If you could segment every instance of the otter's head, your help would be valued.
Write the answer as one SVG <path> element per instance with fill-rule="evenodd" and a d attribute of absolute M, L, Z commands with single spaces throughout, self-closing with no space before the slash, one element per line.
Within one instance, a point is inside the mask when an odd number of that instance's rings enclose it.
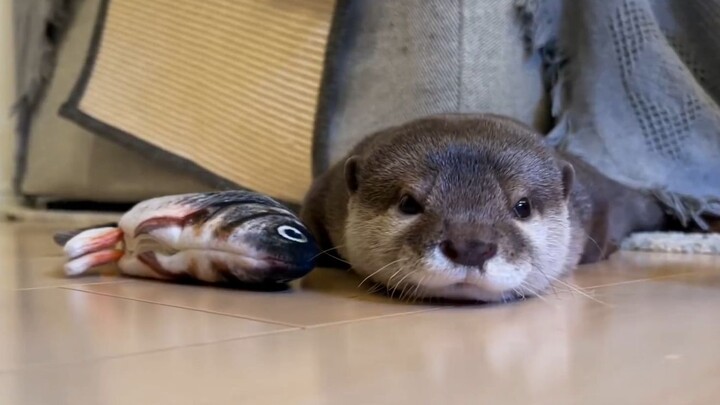
<path fill-rule="evenodd" d="M 461 116 L 453 115 L 423 119 L 373 135 L 373 141 L 358 154 L 351 155 L 345 162 L 345 182 L 350 195 L 343 253 L 358 273 L 386 286 L 391 292 L 407 297 L 436 297 L 467 300 L 496 301 L 540 293 L 578 259 L 570 256 L 570 225 L 568 201 L 574 173 L 570 165 L 557 159 L 542 143 L 540 137 L 525 126 L 497 116 Z"/>

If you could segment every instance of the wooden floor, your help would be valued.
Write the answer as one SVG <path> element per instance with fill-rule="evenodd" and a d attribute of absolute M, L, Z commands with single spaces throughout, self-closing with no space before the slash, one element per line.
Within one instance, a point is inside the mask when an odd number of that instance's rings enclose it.
<path fill-rule="evenodd" d="M 496 306 L 436 306 L 401 303 L 358 289 L 359 279 L 342 271 L 318 269 L 290 292 L 260 293 L 129 280 L 109 274 L 66 280 L 60 271 L 63 260 L 50 238 L 55 225 L 0 223 L 0 404 L 154 404 L 654 404 L 720 404 L 720 257 L 622 253 L 601 264 L 583 268 L 566 281 L 578 289 L 559 284 L 547 297 Z"/>

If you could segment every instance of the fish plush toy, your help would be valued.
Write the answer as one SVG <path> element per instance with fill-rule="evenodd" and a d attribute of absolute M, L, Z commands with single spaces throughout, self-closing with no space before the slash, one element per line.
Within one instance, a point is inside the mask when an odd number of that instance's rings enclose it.
<path fill-rule="evenodd" d="M 308 274 L 314 267 L 318 248 L 311 235 L 295 214 L 278 202 L 266 196 L 246 191 L 227 191 L 159 197 L 140 202 L 122 216 L 117 224 L 55 234 L 55 241 L 63 247 L 68 260 L 64 268 L 68 276 L 80 275 L 100 265 L 116 262 L 124 275 L 173 281 L 254 285 L 284 284 Z"/>

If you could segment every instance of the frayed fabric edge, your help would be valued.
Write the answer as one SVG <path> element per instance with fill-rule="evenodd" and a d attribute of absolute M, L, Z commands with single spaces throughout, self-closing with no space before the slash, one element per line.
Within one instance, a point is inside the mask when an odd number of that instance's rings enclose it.
<path fill-rule="evenodd" d="M 562 0 L 515 0 L 514 5 L 517 11 L 527 51 L 533 53 L 538 53 L 542 61 L 545 85 L 550 94 L 551 104 L 551 115 L 555 122 L 553 129 L 545 136 L 545 142 L 551 147 L 558 149 L 564 149 L 565 141 L 570 129 L 570 120 L 567 113 L 568 81 L 567 76 L 568 72 L 567 67 L 568 59 L 565 53 L 559 45 L 559 26 L 562 13 Z"/>
<path fill-rule="evenodd" d="M 523 33 L 524 39 L 529 50 L 537 51 L 551 44 L 556 42 L 558 35 L 558 26 L 562 2 L 557 0 L 515 0 L 514 3 L 520 22 Z"/>
<path fill-rule="evenodd" d="M 720 198 L 716 197 L 698 197 L 681 194 L 662 189 L 657 189 L 652 191 L 656 197 L 666 208 L 673 215 L 680 221 L 681 225 L 686 227 L 694 223 L 703 231 L 709 231 L 709 225 L 703 216 L 711 216 L 720 217 Z"/>

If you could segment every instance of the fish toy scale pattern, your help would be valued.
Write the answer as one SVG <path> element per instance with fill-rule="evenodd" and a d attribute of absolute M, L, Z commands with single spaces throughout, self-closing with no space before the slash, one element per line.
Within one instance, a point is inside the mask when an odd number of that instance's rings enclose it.
<path fill-rule="evenodd" d="M 121 273 L 130 276 L 177 281 L 195 281 L 207 283 L 272 284 L 284 284 L 307 275 L 315 267 L 315 259 L 319 253 L 317 245 L 309 232 L 296 215 L 286 207 L 267 196 L 247 191 L 225 191 L 220 192 L 189 194 L 160 197 L 140 202 L 122 216 L 117 225 L 96 227 L 55 234 L 55 242 L 62 246 L 68 260 L 64 268 L 67 275 L 76 276 L 102 265 L 117 262 Z"/>

